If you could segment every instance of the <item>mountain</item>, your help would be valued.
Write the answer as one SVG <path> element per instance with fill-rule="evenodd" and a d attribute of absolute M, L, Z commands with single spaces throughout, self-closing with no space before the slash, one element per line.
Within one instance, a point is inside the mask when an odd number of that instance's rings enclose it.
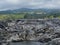
<path fill-rule="evenodd" d="M 19 9 L 11 10 L 0 11 L 0 14 L 6 14 L 17 13 L 26 12 L 30 12 L 34 10 L 34 9 L 22 8 Z"/>
<path fill-rule="evenodd" d="M 43 8 L 39 9 L 35 9 L 23 8 L 19 8 L 21 9 L 10 10 L 0 11 L 0 14 L 8 14 L 17 13 L 28 12 L 43 12 L 50 13 L 55 12 L 53 13 L 60 12 L 60 9 L 45 9 Z"/>

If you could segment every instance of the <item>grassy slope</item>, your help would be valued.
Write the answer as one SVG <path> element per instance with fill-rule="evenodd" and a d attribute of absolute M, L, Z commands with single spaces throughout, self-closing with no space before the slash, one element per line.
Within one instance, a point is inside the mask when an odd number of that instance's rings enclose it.
<path fill-rule="evenodd" d="M 33 19 L 37 18 L 35 19 L 42 18 L 57 18 L 55 17 L 60 18 L 60 13 L 53 14 L 49 13 L 51 14 L 42 14 L 44 13 L 40 14 L 37 14 L 37 11 L 36 13 L 32 13 L 28 12 L 30 13 L 22 13 L 10 14 L 0 14 L 0 20 L 11 19 L 25 19 L 23 18 L 28 19 L 30 18 Z"/>
<path fill-rule="evenodd" d="M 20 17 L 20 19 L 24 18 L 25 15 L 23 14 L 0 14 L 0 20 L 9 19 L 19 19 Z"/>

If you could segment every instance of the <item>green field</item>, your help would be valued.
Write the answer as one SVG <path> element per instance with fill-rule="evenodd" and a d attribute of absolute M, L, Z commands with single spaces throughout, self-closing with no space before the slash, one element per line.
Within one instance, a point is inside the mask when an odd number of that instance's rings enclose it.
<path fill-rule="evenodd" d="M 41 13 L 43 14 L 37 14 L 37 12 L 35 13 L 21 13 L 9 14 L 0 14 L 0 20 L 4 20 L 13 19 L 13 20 L 18 19 L 33 19 L 46 18 L 60 18 L 60 13 L 54 14 L 47 14 Z"/>
<path fill-rule="evenodd" d="M 12 19 L 20 19 L 24 18 L 25 15 L 23 14 L 0 14 L 0 20 Z"/>

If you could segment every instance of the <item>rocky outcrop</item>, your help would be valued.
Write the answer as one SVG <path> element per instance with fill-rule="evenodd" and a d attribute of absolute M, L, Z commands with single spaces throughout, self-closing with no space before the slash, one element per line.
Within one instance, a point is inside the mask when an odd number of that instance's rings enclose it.
<path fill-rule="evenodd" d="M 7 26 L 4 26 L 4 29 L 1 27 L 1 25 L 0 25 L 0 30 L 2 30 L 2 31 L 0 31 L 3 36 L 6 40 L 8 40 L 8 41 L 12 41 L 12 40 L 34 40 L 34 41 L 38 41 L 43 43 L 48 43 L 50 44 L 49 42 L 55 42 L 51 40 L 53 40 L 58 38 L 60 38 L 60 19 L 42 19 L 41 21 L 40 19 L 20 19 L 20 20 L 15 20 L 15 21 L 14 20 L 11 20 L 11 21 L 9 20 L 9 21 L 3 21 L 6 22 L 6 24 L 4 23 L 5 25 L 7 25 Z M 4 31 L 5 33 L 3 33 Z M 3 24 L 3 23 L 2 24 Z M 3 26 L 3 25 L 2 25 Z M 58 43 L 58 42 L 57 43 Z"/>
<path fill-rule="evenodd" d="M 60 38 L 56 38 L 46 44 L 47 45 L 60 45 Z"/>

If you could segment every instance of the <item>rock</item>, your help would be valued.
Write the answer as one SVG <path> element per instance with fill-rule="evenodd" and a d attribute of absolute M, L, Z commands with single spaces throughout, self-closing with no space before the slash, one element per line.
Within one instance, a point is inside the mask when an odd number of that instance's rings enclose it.
<path fill-rule="evenodd" d="M 56 26 L 58 27 L 54 27 L 54 33 L 60 33 L 60 26 Z"/>
<path fill-rule="evenodd" d="M 60 45 L 60 38 L 56 38 L 51 41 L 46 44 L 48 45 Z"/>
<path fill-rule="evenodd" d="M 5 21 L 3 21 L 4 23 L 1 24 L 0 22 L 0 33 L 2 33 L 2 36 L 6 37 L 6 39 L 9 39 L 9 37 L 11 37 L 12 35 L 13 39 L 16 39 L 17 40 L 17 39 L 22 39 L 22 40 L 37 40 L 37 41 L 43 42 L 43 43 L 48 43 L 48 42 L 51 42 L 51 43 L 55 41 L 52 41 L 53 39 L 56 39 L 57 40 L 56 38 L 60 38 L 60 25 L 59 24 L 60 24 L 60 19 L 38 20 L 38 21 L 34 19 L 34 20 L 29 20 L 29 19 L 26 20 L 27 19 L 13 20 L 12 21 L 10 20 L 5 22 Z M 5 29 L 3 29 L 4 27 Z M 3 32 L 2 30 L 4 30 Z M 16 35 L 14 35 L 15 33 Z M 6 23 L 8 23 L 6 24 Z M 57 21 L 57 22 L 56 22 Z M 59 24 L 58 23 L 59 23 Z M 2 24 L 3 24 L 3 25 Z M 8 24 L 8 25 L 7 24 Z M 7 25 L 7 26 L 6 25 Z M 6 35 L 6 36 L 5 36 Z"/>
<path fill-rule="evenodd" d="M 43 35 L 39 37 L 41 38 L 37 41 L 43 42 L 41 43 L 46 43 L 50 41 L 51 41 L 51 36 L 47 34 L 43 34 Z"/>
<path fill-rule="evenodd" d="M 40 39 L 39 42 L 46 43 L 52 40 L 50 39 L 52 38 L 43 38 L 45 39 Z"/>
<path fill-rule="evenodd" d="M 10 22 L 9 21 L 8 26 L 12 26 L 15 25 L 15 22 Z"/>

